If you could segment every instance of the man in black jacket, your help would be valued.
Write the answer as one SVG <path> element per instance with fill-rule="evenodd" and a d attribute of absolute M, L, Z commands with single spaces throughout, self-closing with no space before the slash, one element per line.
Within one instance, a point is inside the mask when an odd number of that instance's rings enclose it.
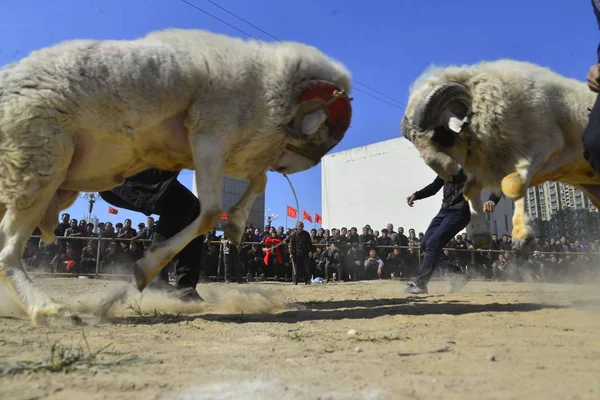
<path fill-rule="evenodd" d="M 305 231 L 303 222 L 297 221 L 296 228 L 290 239 L 291 254 L 290 254 L 293 268 L 292 279 L 292 283 L 297 286 L 298 282 L 298 275 L 303 275 L 305 284 L 307 285 L 311 284 L 310 263 L 310 258 L 313 248 L 312 239 L 307 231 Z"/>
<path fill-rule="evenodd" d="M 197 197 L 176 179 L 180 172 L 173 172 L 156 169 L 149 169 L 127 179 L 122 185 L 107 191 L 99 193 L 102 199 L 115 206 L 143 213 L 147 216 L 155 214 L 160 216 L 153 238 L 153 242 L 162 241 L 175 235 L 189 224 L 200 214 L 201 206 Z M 167 265 L 163 268 L 151 286 L 169 291 L 177 297 L 185 301 L 203 301 L 195 288 L 199 282 L 204 235 L 201 235 L 188 244 L 174 259 L 175 263 L 176 289 L 169 284 Z"/>
<path fill-rule="evenodd" d="M 469 224 L 471 218 L 469 205 L 463 196 L 464 185 L 467 178 L 462 168 L 452 181 L 446 182 L 438 175 L 432 183 L 407 197 L 407 203 L 411 208 L 415 201 L 433 196 L 443 188 L 443 197 L 441 209 L 431 222 L 421 242 L 421 251 L 425 254 L 418 274 L 408 282 L 405 292 L 412 294 L 423 294 L 428 292 L 427 286 L 430 279 L 437 266 L 443 247 L 459 232 Z M 492 193 L 489 198 L 495 205 L 501 199 Z"/>
<path fill-rule="evenodd" d="M 584 157 L 596 172 L 600 173 L 600 98 L 598 96 L 589 116 L 589 121 L 583 136 Z M 587 77 L 587 83 L 590 90 L 596 93 L 600 93 L 600 44 L 597 48 L 597 63 L 590 67 Z M 600 0 L 591 0 L 593 9 L 599 28 L 600 26 Z"/>

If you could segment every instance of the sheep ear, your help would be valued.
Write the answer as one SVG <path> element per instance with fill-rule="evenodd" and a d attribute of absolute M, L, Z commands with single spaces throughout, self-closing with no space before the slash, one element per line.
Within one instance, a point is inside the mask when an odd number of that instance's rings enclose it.
<path fill-rule="evenodd" d="M 315 133 L 320 127 L 327 118 L 327 113 L 321 108 L 317 109 L 317 110 L 310 113 L 303 117 L 302 122 L 301 129 L 302 135 L 311 135 Z"/>
<path fill-rule="evenodd" d="M 448 125 L 449 129 L 456 133 L 460 133 L 464 122 L 458 118 L 454 116 L 453 116 L 448 120 Z"/>
<path fill-rule="evenodd" d="M 449 109 L 445 109 L 444 112 L 443 119 L 446 123 L 449 129 L 457 134 L 461 132 L 463 128 L 463 126 L 469 122 L 469 118 L 470 117 L 466 116 L 462 119 Z"/>

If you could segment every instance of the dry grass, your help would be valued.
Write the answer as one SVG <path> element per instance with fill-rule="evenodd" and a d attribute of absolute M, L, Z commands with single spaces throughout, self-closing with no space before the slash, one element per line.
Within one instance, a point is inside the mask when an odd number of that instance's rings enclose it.
<path fill-rule="evenodd" d="M 42 361 L 24 360 L 13 363 L 0 363 L 0 375 L 10 375 L 22 373 L 32 373 L 45 371 L 54 373 L 59 372 L 68 372 L 76 370 L 103 371 L 110 371 L 119 366 L 143 363 L 149 363 L 150 361 L 142 359 L 134 355 L 128 355 L 128 353 L 107 350 L 112 346 L 112 343 L 93 351 L 90 346 L 85 335 L 85 330 L 82 329 L 82 339 L 85 345 L 62 345 L 57 342 L 51 344 L 50 353 L 46 359 Z"/>

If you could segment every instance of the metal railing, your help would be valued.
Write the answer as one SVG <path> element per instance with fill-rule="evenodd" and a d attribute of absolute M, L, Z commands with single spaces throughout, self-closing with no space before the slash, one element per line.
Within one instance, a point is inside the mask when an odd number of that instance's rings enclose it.
<path fill-rule="evenodd" d="M 124 238 L 119 238 L 72 236 L 61 236 L 56 238 L 55 244 L 60 245 L 65 242 L 76 240 L 88 241 L 97 241 L 96 247 L 95 271 L 93 274 L 87 273 L 77 273 L 82 276 L 91 275 L 95 277 L 130 277 L 132 274 L 106 273 L 100 273 L 101 265 L 103 257 L 103 249 L 102 242 L 134 242 L 142 244 L 152 243 L 152 240 L 146 239 Z M 419 267 L 422 262 L 422 254 L 420 246 L 379 245 L 364 243 L 356 245 L 350 244 L 334 244 L 338 247 L 347 249 L 354 247 L 361 250 L 372 249 L 387 249 L 392 250 L 396 248 L 400 250 L 414 251 L 418 262 Z M 441 250 L 447 250 L 453 253 L 460 252 L 464 252 L 486 254 L 491 254 L 495 253 L 502 254 L 508 253 L 513 254 L 528 255 L 532 255 L 533 251 L 530 250 L 525 253 L 513 250 L 489 249 L 464 249 L 449 247 L 445 247 Z M 538 251 L 537 254 L 542 255 L 556 255 L 580 257 L 583 256 L 600 256 L 600 252 L 570 252 Z M 241 246 L 260 245 L 265 251 L 277 245 L 266 245 L 264 239 L 260 242 L 242 242 Z M 223 240 L 215 240 L 213 241 L 206 241 L 203 243 L 219 245 L 219 254 L 221 254 Z M 69 272 L 60 272 L 55 270 L 48 273 L 53 275 L 62 276 L 74 276 Z M 284 239 L 283 243 L 279 246 L 283 251 L 287 252 L 288 242 Z M 314 247 L 328 247 L 332 244 L 312 243 Z M 220 259 L 217 269 L 217 281 L 220 274 Z M 42 239 L 40 235 L 33 235 L 30 238 Z M 34 271 L 43 275 L 46 272 L 40 271 Z M 55 257 L 59 256 L 59 253 L 55 253 Z"/>

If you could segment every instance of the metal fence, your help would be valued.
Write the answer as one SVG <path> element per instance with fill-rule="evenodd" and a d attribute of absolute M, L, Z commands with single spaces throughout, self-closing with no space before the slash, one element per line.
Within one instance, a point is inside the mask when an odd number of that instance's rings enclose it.
<path fill-rule="evenodd" d="M 130 277 L 132 274 L 106 273 L 100 269 L 103 256 L 102 250 L 106 247 L 100 245 L 104 242 L 134 242 L 149 244 L 153 240 L 141 239 L 109 238 L 95 237 L 70 236 L 56 237 L 56 243 L 78 240 L 88 241 L 96 241 L 96 261 L 94 273 L 77 273 L 82 276 L 107 277 Z M 488 254 L 503 254 L 508 253 L 519 256 L 528 256 L 532 254 L 531 250 L 518 251 L 512 250 L 472 249 L 445 248 L 442 250 L 447 250 L 453 253 L 461 252 L 478 253 L 483 255 Z M 419 267 L 422 262 L 422 255 L 420 246 L 386 246 L 363 244 L 356 246 L 362 249 L 389 249 L 393 251 L 394 248 L 410 251 L 411 250 L 416 252 L 416 259 Z M 599 252 L 556 252 L 548 251 L 544 252 L 538 251 L 537 254 L 542 255 L 572 256 L 576 257 L 581 256 L 600 256 Z M 51 269 L 49 272 L 39 271 L 34 272 L 38 274 L 48 274 L 56 276 L 74 276 L 69 272 L 63 272 Z M 241 246 L 259 245 L 266 250 L 275 246 L 266 246 L 264 242 L 243 242 Z M 222 246 L 222 242 L 219 240 L 215 241 L 208 241 L 204 243 L 219 245 L 219 254 L 221 254 Z M 221 260 L 217 267 L 217 276 L 210 276 L 218 281 L 221 274 L 220 269 Z M 352 244 L 335 244 L 341 248 L 351 248 Z M 286 240 L 280 246 L 285 251 L 289 244 Z M 319 247 L 329 247 L 329 244 L 322 244 L 316 243 L 312 246 Z M 40 235 L 32 235 L 31 238 L 41 239 Z M 203 248 L 198 251 L 204 251 L 207 249 Z M 474 260 L 473 255 L 470 259 Z"/>

